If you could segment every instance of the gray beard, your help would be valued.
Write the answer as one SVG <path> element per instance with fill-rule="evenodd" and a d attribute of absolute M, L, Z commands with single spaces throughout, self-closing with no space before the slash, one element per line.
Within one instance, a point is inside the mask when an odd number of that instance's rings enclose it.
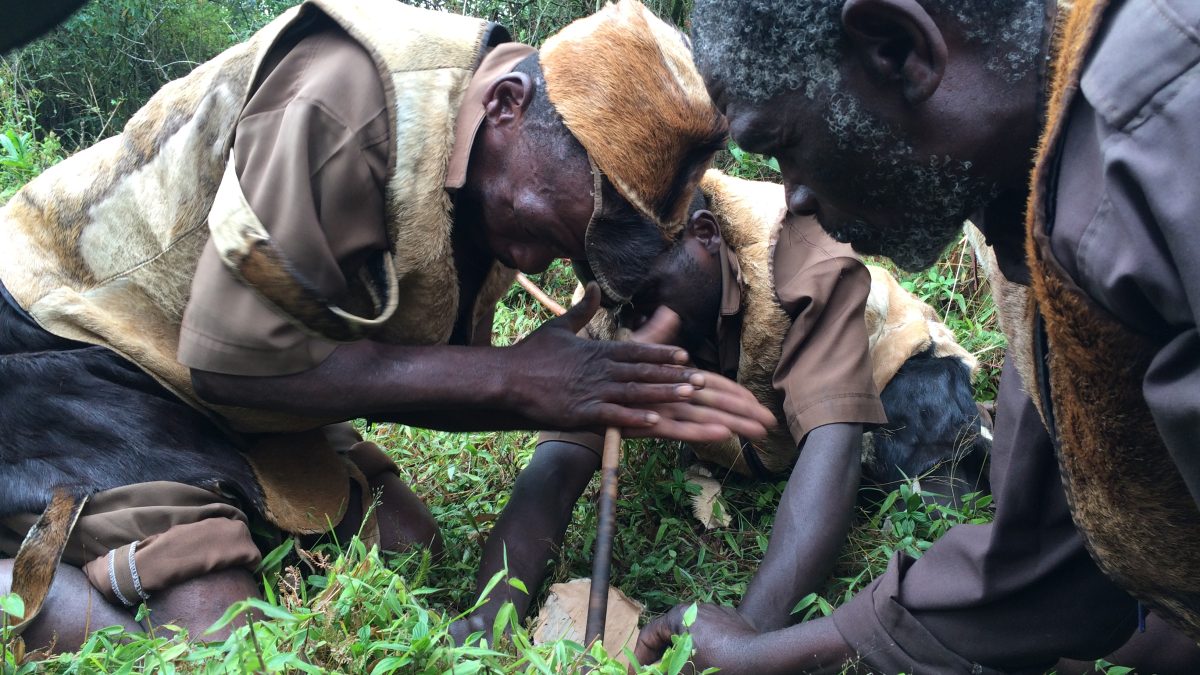
<path fill-rule="evenodd" d="M 855 194 L 860 204 L 871 210 L 884 211 L 901 216 L 888 226 L 875 225 L 863 220 L 821 224 L 834 239 L 852 245 L 860 253 L 888 256 L 899 268 L 912 272 L 933 266 L 949 244 L 956 240 L 968 215 L 994 198 L 1000 190 L 996 184 L 971 175 L 971 164 L 948 157 L 920 156 L 912 146 L 863 110 L 851 96 L 834 94 L 825 118 L 842 151 L 873 157 L 872 169 L 861 173 L 834 177 Z"/>

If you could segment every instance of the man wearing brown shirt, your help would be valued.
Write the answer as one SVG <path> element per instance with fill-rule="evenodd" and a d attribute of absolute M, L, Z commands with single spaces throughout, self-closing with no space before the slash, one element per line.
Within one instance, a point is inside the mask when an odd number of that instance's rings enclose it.
<path fill-rule="evenodd" d="M 380 0 L 315 2 L 293 9 L 259 33 L 161 90 L 121 133 L 50 169 L 15 196 L 0 214 L 5 247 L 0 254 L 3 424 L 0 544 L 8 551 L 30 530 L 22 551 L 55 552 L 85 570 L 59 569 L 59 580 L 77 591 L 55 594 L 34 639 L 47 642 L 57 630 L 61 649 L 81 639 L 87 611 L 53 601 L 88 599 L 94 586 L 109 603 L 94 603 L 108 613 L 145 601 L 196 628 L 221 609 L 172 604 L 181 583 L 233 573 L 241 581 L 201 597 L 227 598 L 253 588 L 254 550 L 245 521 L 259 517 L 287 532 L 318 532 L 339 520 L 353 531 L 361 499 L 384 489 L 378 533 L 384 545 L 430 540 L 428 529 L 405 532 L 422 510 L 385 458 L 335 421 L 363 416 L 447 429 L 623 426 L 629 432 L 702 439 L 764 434 L 771 415 L 731 381 L 678 366 L 686 356 L 676 347 L 591 342 L 574 337 L 599 300 L 594 289 L 581 309 L 510 348 L 490 347 L 490 311 L 518 269 L 538 272 L 556 257 L 572 257 L 614 299 L 621 299 L 682 222 L 686 198 L 726 129 L 693 70 L 684 39 L 632 0 L 614 5 L 549 40 L 541 52 L 507 42 L 507 32 L 487 22 Z M 32 619 L 51 583 L 55 558 L 31 567 L 52 573 L 14 579 Z M 198 538 L 215 546 L 188 566 L 163 565 Z M 165 515 L 131 525 L 123 515 L 133 507 Z M 64 540 L 75 520 L 104 525 Z M 644 164 L 620 160 L 628 145 L 643 151 Z M 225 542 L 178 530 L 196 524 Z M 648 102 L 654 106 L 631 121 L 626 111 Z"/>
<path fill-rule="evenodd" d="M 918 560 L 899 554 L 884 573 L 831 616 L 771 633 L 759 633 L 729 612 L 704 606 L 693 628 L 698 664 L 733 673 L 836 672 L 851 658 L 878 672 L 1044 672 L 1061 657 L 1092 660 L 1122 646 L 1139 623 L 1138 597 L 1157 617 L 1120 652 L 1149 643 L 1140 672 L 1196 672 L 1197 454 L 1200 419 L 1197 253 L 1200 229 L 1196 229 L 1200 90 L 1200 5 L 1186 0 L 1010 0 L 981 3 L 953 0 L 739 3 L 698 1 L 694 27 L 698 62 L 740 145 L 779 158 L 792 213 L 815 213 L 825 229 L 863 252 L 885 253 L 913 270 L 930 264 L 973 211 L 1016 295 L 1036 295 L 1035 317 L 1007 292 L 999 298 L 1011 340 L 999 396 L 991 469 L 997 514 L 993 524 L 953 528 Z M 680 626 L 679 611 L 643 631 L 641 656 L 650 658 Z M 1180 652 L 1154 647 L 1169 639 L 1174 625 Z"/>
<path fill-rule="evenodd" d="M 781 425 L 765 439 L 694 445 L 697 457 L 764 481 L 791 473 L 779 507 L 767 555 L 747 591 L 740 610 L 763 631 L 786 627 L 792 607 L 827 576 L 844 541 L 860 478 L 863 426 L 886 422 L 871 372 L 864 309 L 871 284 L 869 272 L 848 246 L 831 240 L 811 217 L 786 219 L 781 185 L 743 180 L 709 171 L 692 205 L 693 213 L 679 241 L 657 262 L 629 304 L 588 326 L 594 338 L 609 337 L 618 323 L 624 329 L 641 325 L 661 305 L 681 316 L 680 345 L 688 350 L 696 366 L 741 382 L 777 415 Z M 546 561 L 561 544 L 574 505 L 600 465 L 601 436 L 543 432 L 532 460 L 518 478 L 508 504 L 487 541 L 477 580 L 480 590 L 507 563 L 510 576 L 520 578 L 533 593 L 542 584 Z M 513 601 L 520 615 L 528 609 L 530 595 L 501 584 L 480 611 L 456 627 L 460 639 L 475 630 L 487 631 L 502 602 Z M 808 517 L 819 511 L 829 517 Z"/>

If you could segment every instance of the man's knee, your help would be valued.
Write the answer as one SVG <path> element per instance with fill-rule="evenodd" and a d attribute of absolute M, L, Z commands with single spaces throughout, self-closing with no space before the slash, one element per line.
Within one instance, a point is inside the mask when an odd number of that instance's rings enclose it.
<path fill-rule="evenodd" d="M 394 473 L 384 472 L 372 478 L 369 483 L 372 492 L 381 495 L 376 510 L 376 515 L 379 528 L 381 549 L 391 551 L 403 551 L 414 545 L 428 548 L 435 555 L 440 555 L 444 548 L 438 525 L 430 510 L 402 479 Z"/>
<path fill-rule="evenodd" d="M 150 621 L 157 626 L 167 623 L 186 629 L 191 639 L 212 641 L 225 639 L 231 631 L 244 622 L 244 618 L 239 619 L 221 629 L 205 635 L 206 630 L 215 623 L 236 603 L 261 596 L 254 575 L 242 568 L 228 568 L 185 581 L 158 592 L 147 603 L 151 609 Z"/>

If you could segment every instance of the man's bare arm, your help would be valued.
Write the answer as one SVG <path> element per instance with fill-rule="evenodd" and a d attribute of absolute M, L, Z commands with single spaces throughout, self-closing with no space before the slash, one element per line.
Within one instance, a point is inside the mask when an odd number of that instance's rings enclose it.
<path fill-rule="evenodd" d="M 849 527 L 861 474 L 862 425 L 857 424 L 828 424 L 812 430 L 803 441 L 800 455 L 779 505 L 765 559 L 751 582 L 738 611 L 760 631 L 777 630 L 791 624 L 791 610 L 799 600 L 816 589 L 832 569 Z"/>
<path fill-rule="evenodd" d="M 759 633 L 731 607 L 703 604 L 698 606 L 697 618 L 690 628 L 683 626 L 683 616 L 690 605 L 679 605 L 649 624 L 640 632 L 635 651 L 639 663 L 646 665 L 657 661 L 671 642 L 671 635 L 691 632 L 695 652 L 690 661 L 696 673 L 715 666 L 724 675 L 782 675 L 854 672 L 852 661 L 855 657 L 854 651 L 844 640 L 829 616 L 773 632 Z"/>
<path fill-rule="evenodd" d="M 549 322 L 513 347 L 397 346 L 366 340 L 340 346 L 316 368 L 295 375 L 264 377 L 236 376 L 192 370 L 192 379 L 198 395 L 211 403 L 249 407 L 323 418 L 365 417 L 457 431 L 536 428 L 575 429 L 620 426 L 637 435 L 658 435 L 685 440 L 721 440 L 732 432 L 754 437 L 763 435 L 772 417 L 747 391 L 718 376 L 679 366 L 688 356 L 676 347 L 652 344 L 602 342 L 580 339 L 575 334 L 595 311 L 599 298 L 593 294 L 563 317 Z"/>

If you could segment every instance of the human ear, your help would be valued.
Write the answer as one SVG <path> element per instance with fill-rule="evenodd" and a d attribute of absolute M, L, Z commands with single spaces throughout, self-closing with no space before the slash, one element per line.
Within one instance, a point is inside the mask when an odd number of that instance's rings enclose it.
<path fill-rule="evenodd" d="M 534 85 L 530 77 L 525 73 L 513 72 L 500 77 L 489 86 L 484 95 L 485 117 L 492 126 L 513 125 L 520 120 L 533 98 Z"/>
<path fill-rule="evenodd" d="M 848 35 L 851 47 L 861 63 L 877 81 L 900 84 L 905 98 L 909 104 L 918 104 L 930 98 L 940 85 L 948 57 L 947 47 L 941 30 L 917 0 L 846 0 L 842 10 L 842 23 Z"/>
<path fill-rule="evenodd" d="M 722 241 L 719 223 L 716 218 L 709 210 L 697 210 L 691 217 L 687 225 L 688 234 L 699 242 L 710 255 L 717 255 Z"/>

